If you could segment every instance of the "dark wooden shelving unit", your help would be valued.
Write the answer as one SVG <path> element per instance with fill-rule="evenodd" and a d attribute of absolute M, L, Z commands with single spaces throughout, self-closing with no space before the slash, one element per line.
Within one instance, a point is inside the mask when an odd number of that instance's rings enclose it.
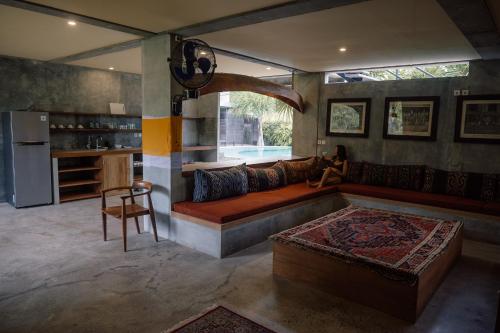
<path fill-rule="evenodd" d="M 94 198 L 101 197 L 100 193 L 92 192 L 88 192 L 90 193 L 68 193 L 60 197 L 60 201 L 61 203 L 66 202 L 80 200 Z"/>
<path fill-rule="evenodd" d="M 85 171 L 96 171 L 101 169 L 101 167 L 93 166 L 90 166 L 86 167 L 68 167 L 60 169 L 58 170 L 59 174 L 65 173 L 69 173 Z"/>
<path fill-rule="evenodd" d="M 102 117 L 123 118 L 142 118 L 142 116 L 140 115 L 133 115 L 127 114 L 121 115 L 121 114 L 99 113 L 88 113 L 74 112 L 52 111 L 44 111 L 38 110 L 36 111 L 43 112 L 48 112 L 50 116 L 51 115 L 73 116 L 83 116 L 98 117 Z"/>
<path fill-rule="evenodd" d="M 52 133 L 56 133 L 60 132 L 62 133 L 73 132 L 94 133 L 116 133 L 120 132 L 127 133 L 140 133 L 142 129 L 107 129 L 103 128 L 95 129 L 85 128 L 81 129 L 79 128 L 67 129 L 69 128 L 61 129 L 57 129 L 59 128 L 53 129 L 54 128 L 50 129 L 51 134 Z"/>
<path fill-rule="evenodd" d="M 101 182 L 100 180 L 90 179 L 79 179 L 75 180 L 60 181 L 59 186 L 61 188 L 73 187 L 76 187 L 84 185 L 90 185 L 101 184 Z"/>
<path fill-rule="evenodd" d="M 102 183 L 102 159 L 98 156 L 87 156 L 85 157 L 67 157 L 59 158 L 59 162 L 58 177 L 59 202 L 65 202 L 99 197 Z"/>

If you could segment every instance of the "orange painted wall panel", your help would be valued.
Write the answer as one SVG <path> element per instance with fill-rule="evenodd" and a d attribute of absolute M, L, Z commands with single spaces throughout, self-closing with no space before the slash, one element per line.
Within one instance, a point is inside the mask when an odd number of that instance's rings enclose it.
<path fill-rule="evenodd" d="M 169 117 L 147 118 L 142 118 L 142 136 L 143 154 L 158 156 L 167 156 L 174 152 L 182 152 L 182 117 Z"/>

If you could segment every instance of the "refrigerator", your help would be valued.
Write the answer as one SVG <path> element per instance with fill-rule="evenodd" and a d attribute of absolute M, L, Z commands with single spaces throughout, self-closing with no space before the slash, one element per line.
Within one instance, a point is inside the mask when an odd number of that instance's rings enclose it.
<path fill-rule="evenodd" d="M 49 135 L 49 114 L 44 112 L 12 111 L 2 113 L 4 149 L 6 196 L 9 203 L 17 208 L 48 204 L 52 204 L 52 189 Z"/>

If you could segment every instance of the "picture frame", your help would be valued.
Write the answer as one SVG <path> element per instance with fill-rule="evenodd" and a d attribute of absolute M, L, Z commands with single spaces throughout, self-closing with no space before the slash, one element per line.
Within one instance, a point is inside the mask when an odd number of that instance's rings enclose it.
<path fill-rule="evenodd" d="M 467 95 L 457 97 L 456 121 L 455 126 L 455 142 L 482 143 L 495 144 L 500 144 L 500 95 Z"/>
<path fill-rule="evenodd" d="M 412 97 L 386 97 L 385 102 L 383 133 L 383 139 L 408 140 L 436 141 L 440 100 L 440 96 L 414 96 Z"/>
<path fill-rule="evenodd" d="M 329 99 L 327 105 L 326 136 L 352 137 L 368 137 L 369 133 L 369 125 L 371 102 L 371 98 L 343 98 L 341 99 Z"/>

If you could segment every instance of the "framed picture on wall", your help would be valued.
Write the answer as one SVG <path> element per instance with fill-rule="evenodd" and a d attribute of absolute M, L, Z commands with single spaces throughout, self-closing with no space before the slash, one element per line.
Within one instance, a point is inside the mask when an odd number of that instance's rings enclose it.
<path fill-rule="evenodd" d="M 466 96 L 461 96 L 457 98 L 457 109 L 455 129 L 455 141 L 459 142 L 484 143 L 500 143 L 500 95 L 470 95 Z"/>
<path fill-rule="evenodd" d="M 369 129 L 369 120 L 371 99 L 367 98 L 358 98 L 354 99 L 328 99 L 327 110 L 326 135 L 329 136 L 357 137 L 368 137 Z"/>
<path fill-rule="evenodd" d="M 420 140 L 435 141 L 436 139 L 438 117 L 440 100 L 439 96 L 420 96 L 416 97 L 390 97 L 386 98 L 385 103 L 383 133 L 383 137 L 387 139 L 416 140 Z"/>

